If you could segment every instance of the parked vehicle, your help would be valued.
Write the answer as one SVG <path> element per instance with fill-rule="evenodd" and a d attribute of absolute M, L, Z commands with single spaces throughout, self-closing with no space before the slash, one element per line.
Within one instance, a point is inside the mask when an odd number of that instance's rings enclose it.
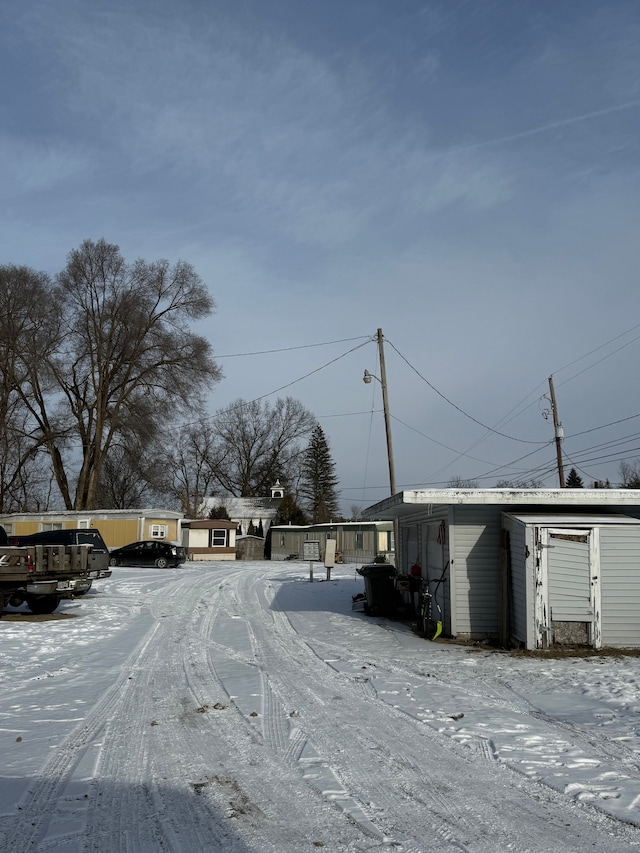
<path fill-rule="evenodd" d="M 90 549 L 87 545 L 55 545 L 31 544 L 29 545 L 0 545 L 0 617 L 5 603 L 18 606 L 25 602 L 33 613 L 42 614 L 52 613 L 57 607 L 62 596 L 58 588 L 60 584 L 67 584 L 77 581 L 87 581 Z"/>
<path fill-rule="evenodd" d="M 8 538 L 11 545 L 59 545 L 66 546 L 77 545 L 90 546 L 88 562 L 88 576 L 84 578 L 72 578 L 60 582 L 58 591 L 62 597 L 73 597 L 86 594 L 92 586 L 93 580 L 110 576 L 108 549 L 99 530 L 95 528 L 70 528 L 43 531 L 25 536 L 13 536 Z"/>
<path fill-rule="evenodd" d="M 109 565 L 114 566 L 155 566 L 159 568 L 176 567 L 185 562 L 187 558 L 185 549 L 172 543 L 154 540 L 136 542 L 120 548 L 112 550 L 109 555 Z"/>

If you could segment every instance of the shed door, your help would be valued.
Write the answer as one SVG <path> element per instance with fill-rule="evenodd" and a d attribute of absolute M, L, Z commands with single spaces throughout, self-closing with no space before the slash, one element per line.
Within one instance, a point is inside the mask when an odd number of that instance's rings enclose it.
<path fill-rule="evenodd" d="M 589 551 L 588 534 L 573 535 L 551 533 L 549 539 L 548 573 L 549 585 L 549 600 L 552 621 L 579 621 L 592 620 L 593 610 L 590 599 Z"/>
<path fill-rule="evenodd" d="M 594 622 L 595 615 L 594 600 L 594 579 L 592 575 L 597 572 L 597 566 L 591 566 L 592 558 L 592 550 L 590 541 L 591 531 L 549 530 L 548 541 L 546 552 L 547 560 L 548 597 L 550 616 L 552 624 L 554 642 L 567 643 L 584 643 L 593 644 L 596 634 Z"/>

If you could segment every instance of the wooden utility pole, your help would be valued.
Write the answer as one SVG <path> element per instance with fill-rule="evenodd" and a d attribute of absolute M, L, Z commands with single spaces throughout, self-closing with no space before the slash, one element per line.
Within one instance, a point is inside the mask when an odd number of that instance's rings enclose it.
<path fill-rule="evenodd" d="M 383 334 L 381 329 L 377 329 L 377 334 L 381 379 L 380 377 L 381 384 L 385 424 L 388 459 L 390 486 L 391 496 L 396 493 L 395 473 L 394 466 L 389 409 L 387 389 L 386 374 L 383 343 Z"/>
<path fill-rule="evenodd" d="M 549 379 L 550 396 L 555 434 L 557 457 L 558 472 L 560 488 L 565 488 L 565 483 L 563 465 L 561 444 L 563 435 L 563 429 L 558 418 L 556 403 L 552 375 Z"/>

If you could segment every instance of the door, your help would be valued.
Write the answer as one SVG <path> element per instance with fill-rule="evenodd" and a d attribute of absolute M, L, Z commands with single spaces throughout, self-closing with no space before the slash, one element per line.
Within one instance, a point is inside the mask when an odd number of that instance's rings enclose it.
<path fill-rule="evenodd" d="M 599 588 L 599 568 L 594 552 L 592 530 L 547 529 L 546 545 L 545 549 L 548 598 L 548 611 L 551 624 L 551 635 L 553 643 L 597 646 L 600 634 L 598 622 L 599 614 L 597 599 Z"/>

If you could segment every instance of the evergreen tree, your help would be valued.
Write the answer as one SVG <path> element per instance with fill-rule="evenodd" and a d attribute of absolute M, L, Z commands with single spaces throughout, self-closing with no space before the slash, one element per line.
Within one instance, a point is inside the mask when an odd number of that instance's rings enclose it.
<path fill-rule="evenodd" d="M 262 519 L 260 519 L 259 522 L 257 529 L 257 535 L 260 537 L 264 537 L 264 529 Z"/>
<path fill-rule="evenodd" d="M 211 507 L 208 518 L 212 520 L 217 519 L 231 520 L 226 508 L 223 504 Z"/>
<path fill-rule="evenodd" d="M 304 525 L 308 524 L 308 520 L 303 510 L 298 504 L 291 494 L 286 493 L 281 502 L 272 523 L 274 525 Z"/>
<path fill-rule="evenodd" d="M 572 468 L 566 480 L 565 487 L 568 488 L 584 488 L 583 481 L 577 472 L 575 468 Z"/>
<path fill-rule="evenodd" d="M 335 466 L 325 434 L 320 425 L 316 425 L 303 458 L 301 492 L 305 508 L 310 516 L 313 523 L 325 523 L 337 518 L 339 507 L 337 486 L 338 480 L 335 474 Z"/>

